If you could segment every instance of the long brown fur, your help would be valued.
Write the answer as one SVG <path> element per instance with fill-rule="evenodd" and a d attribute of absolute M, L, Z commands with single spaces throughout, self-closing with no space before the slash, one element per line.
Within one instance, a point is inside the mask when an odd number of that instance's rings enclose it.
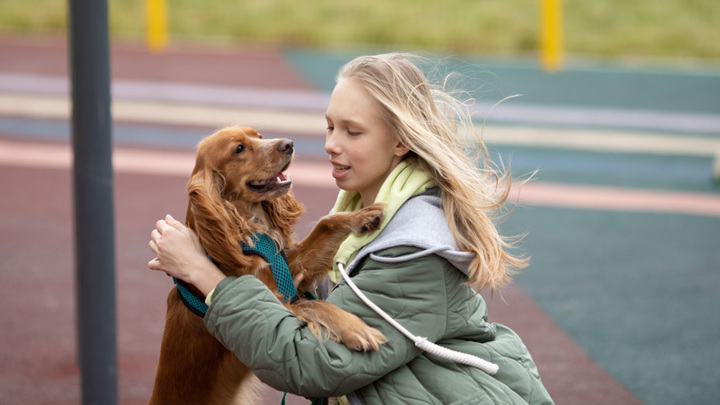
<path fill-rule="evenodd" d="M 250 236 L 257 232 L 268 234 L 285 251 L 293 278 L 302 280 L 297 287 L 299 293 L 313 289 L 325 276 L 340 243 L 352 232 L 357 233 L 375 231 L 381 222 L 383 205 L 377 204 L 355 213 L 338 213 L 323 217 L 302 242 L 293 241 L 293 228 L 305 209 L 288 191 L 290 186 L 275 179 L 290 165 L 293 153 L 292 142 L 286 139 L 263 140 L 255 129 L 243 127 L 230 127 L 219 131 L 203 140 L 198 147 L 195 167 L 187 186 L 189 200 L 186 222 L 197 234 L 204 249 L 227 276 L 254 274 L 281 298 L 267 262 L 257 256 L 243 254 L 238 242 L 250 243 Z M 166 320 L 155 383 L 149 405 L 197 405 L 256 404 L 253 394 L 256 380 L 251 371 L 209 334 L 202 319 L 185 308 L 174 288 L 168 295 Z M 301 300 L 293 304 L 285 304 L 320 339 L 330 338 L 355 350 L 377 350 L 385 340 L 384 336 L 355 316 L 322 300 Z"/>

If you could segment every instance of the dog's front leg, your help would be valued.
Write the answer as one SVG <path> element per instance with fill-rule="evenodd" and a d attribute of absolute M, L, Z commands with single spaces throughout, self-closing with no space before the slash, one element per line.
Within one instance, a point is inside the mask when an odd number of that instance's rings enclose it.
<path fill-rule="evenodd" d="M 384 209 L 386 204 L 378 203 L 355 212 L 330 214 L 320 219 L 309 235 L 293 248 L 288 254 L 288 261 L 292 274 L 296 279 L 302 273 L 302 280 L 298 286 L 298 292 L 309 291 L 314 285 L 325 277 L 332 266 L 332 261 L 340 245 L 350 233 L 366 233 L 378 230 L 382 222 Z"/>
<path fill-rule="evenodd" d="M 298 319 L 307 323 L 309 330 L 320 339 L 328 339 L 344 345 L 353 350 L 362 351 L 378 350 L 381 344 L 387 341 L 384 335 L 378 330 L 369 326 L 357 316 L 339 308 L 331 303 L 320 300 L 302 300 L 297 303 L 288 306 Z"/>

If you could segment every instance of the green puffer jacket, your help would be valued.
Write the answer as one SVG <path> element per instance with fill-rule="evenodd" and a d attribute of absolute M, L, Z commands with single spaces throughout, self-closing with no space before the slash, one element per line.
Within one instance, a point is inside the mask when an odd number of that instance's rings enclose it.
<path fill-rule="evenodd" d="M 472 367 L 457 364 L 422 352 L 408 339 L 366 306 L 343 281 L 329 294 L 328 301 L 360 317 L 387 337 L 388 341 L 376 352 L 355 352 L 331 341 L 320 341 L 279 302 L 266 286 L 251 276 L 224 279 L 217 287 L 205 320 L 208 329 L 264 382 L 277 389 L 308 397 L 330 397 L 346 395 L 352 404 L 553 404 L 542 383 L 533 360 L 519 337 L 507 327 L 487 322 L 487 309 L 483 298 L 464 284 L 467 276 L 460 270 L 468 257 L 454 247 L 454 241 L 436 227 L 446 224 L 441 208 L 437 216 L 438 201 L 432 196 L 420 196 L 412 199 L 398 212 L 379 237 L 362 251 L 348 267 L 356 284 L 370 299 L 411 332 L 451 349 L 475 355 L 498 365 L 499 372 L 492 376 Z M 414 230 L 410 235 L 407 231 L 408 225 Z"/>

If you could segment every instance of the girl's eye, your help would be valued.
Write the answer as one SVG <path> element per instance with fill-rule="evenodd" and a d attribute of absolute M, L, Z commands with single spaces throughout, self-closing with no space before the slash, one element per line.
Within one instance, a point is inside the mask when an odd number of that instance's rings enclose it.
<path fill-rule="evenodd" d="M 357 136 L 361 134 L 361 132 L 353 131 L 348 131 L 348 134 L 352 136 Z"/>
<path fill-rule="evenodd" d="M 333 126 L 328 126 L 326 129 L 327 132 L 329 133 L 333 132 L 334 128 Z"/>
<path fill-rule="evenodd" d="M 243 152 L 247 148 L 243 145 L 241 144 L 237 146 L 235 151 L 234 154 L 237 155 Z"/>

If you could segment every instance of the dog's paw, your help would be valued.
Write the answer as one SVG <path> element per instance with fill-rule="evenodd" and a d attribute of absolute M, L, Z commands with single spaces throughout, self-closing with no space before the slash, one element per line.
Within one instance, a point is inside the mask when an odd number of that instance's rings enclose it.
<path fill-rule="evenodd" d="M 387 341 L 386 337 L 378 330 L 365 325 L 363 328 L 355 330 L 353 334 L 347 334 L 341 337 L 342 344 L 351 349 L 357 351 L 376 351 L 381 347 L 379 346 Z"/>
<path fill-rule="evenodd" d="M 379 229 L 384 217 L 384 210 L 387 204 L 381 203 L 377 203 L 362 209 L 356 212 L 355 225 L 353 232 L 358 233 L 367 233 L 375 231 Z"/>
<path fill-rule="evenodd" d="M 328 339 L 345 346 L 352 350 L 361 351 L 378 350 L 381 344 L 387 341 L 386 337 L 378 330 L 369 326 L 357 316 L 341 309 L 326 301 L 318 300 L 302 300 L 288 306 L 302 322 L 306 323 L 310 332 L 323 341 Z"/>

